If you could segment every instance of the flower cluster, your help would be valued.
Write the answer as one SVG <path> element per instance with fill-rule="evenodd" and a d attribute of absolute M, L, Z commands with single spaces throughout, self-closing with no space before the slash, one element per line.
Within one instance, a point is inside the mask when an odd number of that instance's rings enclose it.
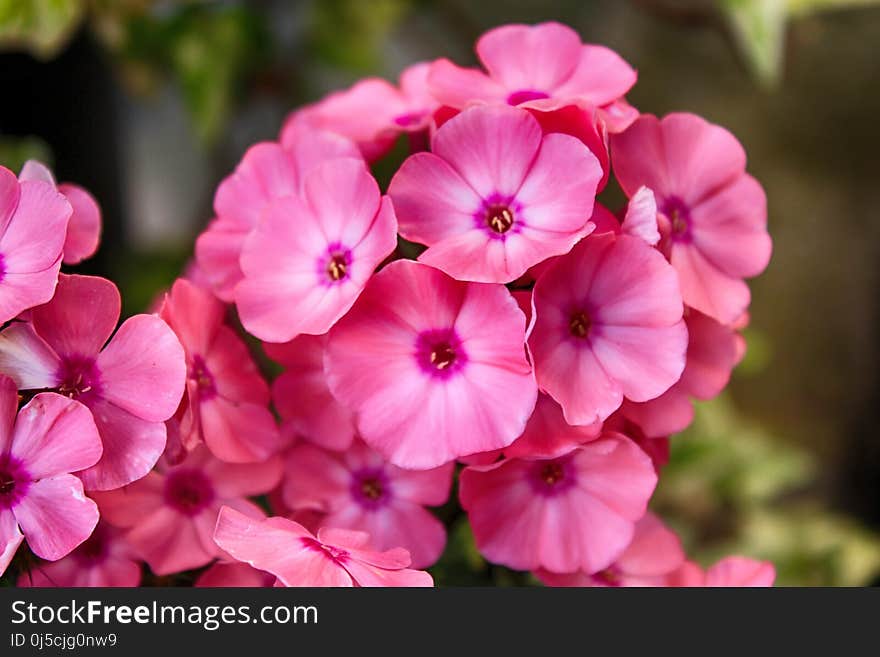
<path fill-rule="evenodd" d="M 0 571 L 6 567 L 24 538 L 41 563 L 19 579 L 23 585 L 136 585 L 144 562 L 156 577 L 197 570 L 199 586 L 424 586 L 446 543 L 446 528 L 429 508 L 446 504 L 456 478 L 460 512 L 465 513 L 483 557 L 556 586 L 752 586 L 773 584 L 773 566 L 736 556 L 703 570 L 685 558 L 679 538 L 647 509 L 668 454 L 668 440 L 692 421 L 692 400 L 716 397 L 743 355 L 749 296 L 745 279 L 761 274 L 771 256 L 764 191 L 747 172 L 744 149 L 728 131 L 691 114 L 644 115 L 626 101 L 637 72 L 613 51 L 583 42 L 566 25 L 502 26 L 483 35 L 475 46 L 482 68 L 464 68 L 444 59 L 407 68 L 397 86 L 373 77 L 292 113 L 276 141 L 254 144 L 215 192 L 214 218 L 196 242 L 194 263 L 164 296 L 156 314 L 131 317 L 118 328 L 120 296 L 109 280 L 58 273 L 94 250 L 100 221 L 96 206 L 80 188 L 56 186 L 44 168 L 29 165 L 19 178 L 3 169 L 0 184 L 0 360 Z M 372 164 L 393 158 L 397 142 L 410 148 L 384 191 L 372 173 Z M 616 181 L 629 201 L 616 213 L 599 203 L 600 192 Z"/>

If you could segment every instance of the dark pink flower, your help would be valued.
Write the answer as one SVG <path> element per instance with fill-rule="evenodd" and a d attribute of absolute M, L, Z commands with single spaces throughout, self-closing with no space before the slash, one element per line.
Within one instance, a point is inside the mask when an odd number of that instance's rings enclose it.
<path fill-rule="evenodd" d="M 174 333 L 161 318 L 151 315 L 136 315 L 125 321 L 113 335 L 120 313 L 120 295 L 115 285 L 104 278 L 61 274 L 55 295 L 50 302 L 31 310 L 29 322 L 14 322 L 0 333 L 0 370 L 9 374 L 21 390 L 53 390 L 81 402 L 91 410 L 103 444 L 103 456 L 98 463 L 78 474 L 88 490 L 108 490 L 124 485 L 146 475 L 161 455 L 166 443 L 165 421 L 175 413 L 183 392 L 186 369 L 183 349 Z"/>
<path fill-rule="evenodd" d="M 186 395 L 173 422 L 179 422 L 180 441 L 185 450 L 190 450 L 203 441 L 214 455 L 221 460 L 241 463 L 263 460 L 280 449 L 281 439 L 274 417 L 269 409 L 269 389 L 244 343 L 235 332 L 224 323 L 225 306 L 208 292 L 183 279 L 178 279 L 165 299 L 160 315 L 174 331 L 184 348 L 187 367 Z"/>
<path fill-rule="evenodd" d="M 278 516 L 263 520 L 249 517 L 229 507 L 220 510 L 214 535 L 217 545 L 238 560 L 275 575 L 284 586 L 359 587 L 433 587 L 433 580 L 427 572 L 410 569 L 410 554 L 402 547 L 382 552 L 373 550 L 369 544 L 369 536 L 363 532 L 325 528 L 318 531 L 317 538 L 296 522 Z"/>
<path fill-rule="evenodd" d="M 664 238 L 660 246 L 678 273 L 684 302 L 724 324 L 730 324 L 747 309 L 751 294 L 743 279 L 758 275 L 766 268 L 773 248 L 766 228 L 767 201 L 761 185 L 745 172 L 746 158 L 743 148 L 731 133 L 692 114 L 670 114 L 661 120 L 646 114 L 612 141 L 614 170 L 623 190 L 632 197 L 643 185 L 649 187 L 656 197 Z"/>
<path fill-rule="evenodd" d="M 386 462 L 379 454 L 359 441 L 343 453 L 334 453 L 305 444 L 292 448 L 287 455 L 286 477 L 283 490 L 285 504 L 293 510 L 314 509 L 325 513 L 320 526 L 364 531 L 370 535 L 372 545 L 380 551 L 402 546 L 411 553 L 413 568 L 428 567 L 437 561 L 446 543 L 446 533 L 442 523 L 424 507 L 444 504 L 448 499 L 454 466 L 453 461 L 438 468 L 420 471 L 404 470 Z"/>
<path fill-rule="evenodd" d="M 52 297 L 58 278 L 68 223 L 72 213 L 72 206 L 53 185 L 43 181 L 27 180 L 20 182 L 12 172 L 0 165 L 0 323 L 5 323 L 27 309 L 49 301 Z"/>
<path fill-rule="evenodd" d="M 552 256 L 563 254 L 595 227 L 589 220 L 602 170 L 593 153 L 580 141 L 566 134 L 543 134 L 539 123 L 528 111 L 507 107 L 477 107 L 466 110 L 443 125 L 433 137 L 431 151 L 410 155 L 393 178 L 388 190 L 397 212 L 401 236 L 430 247 L 418 258 L 460 280 L 505 284 L 518 278 L 530 267 Z"/>
<path fill-rule="evenodd" d="M 667 586 L 684 587 L 772 587 L 776 576 L 775 568 L 771 562 L 753 560 L 747 557 L 731 556 L 721 560 L 704 572 L 698 565 L 690 561 L 686 562 L 676 571 L 668 577 Z"/>
<path fill-rule="evenodd" d="M 196 587 L 228 587 L 247 588 L 270 587 L 276 582 L 275 576 L 263 571 L 258 570 L 244 563 L 235 561 L 231 562 L 217 562 L 204 571 L 197 579 L 194 585 Z"/>
<path fill-rule="evenodd" d="M 356 414 L 359 432 L 366 442 L 400 468 L 432 469 L 462 456 L 507 447 L 522 432 L 533 409 L 537 394 L 534 378 L 524 350 L 525 318 L 504 286 L 455 281 L 435 268 L 410 261 L 392 262 L 372 278 L 354 308 L 330 332 L 325 363 L 329 386 L 336 398 Z"/>
<path fill-rule="evenodd" d="M 46 560 L 55 561 L 67 555 L 90 536 L 99 519 L 98 509 L 95 503 L 84 495 L 82 482 L 73 473 L 94 465 L 101 456 L 101 441 L 90 413 L 82 404 L 53 393 L 39 393 L 17 413 L 18 397 L 15 384 L 9 377 L 0 376 L 0 576 L 5 571 L 24 538 L 33 553 Z"/>

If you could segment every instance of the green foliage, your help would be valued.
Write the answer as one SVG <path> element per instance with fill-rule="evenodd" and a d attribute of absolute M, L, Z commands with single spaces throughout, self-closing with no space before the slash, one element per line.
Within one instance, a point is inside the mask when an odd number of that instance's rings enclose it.
<path fill-rule="evenodd" d="M 53 158 L 49 146 L 42 140 L 36 137 L 6 137 L 0 136 L 0 164 L 17 174 L 28 159 L 36 159 L 50 166 Z"/>
<path fill-rule="evenodd" d="M 86 7 L 85 0 L 0 0 L 0 48 L 22 48 L 43 59 L 51 58 L 62 49 L 83 18 Z"/>

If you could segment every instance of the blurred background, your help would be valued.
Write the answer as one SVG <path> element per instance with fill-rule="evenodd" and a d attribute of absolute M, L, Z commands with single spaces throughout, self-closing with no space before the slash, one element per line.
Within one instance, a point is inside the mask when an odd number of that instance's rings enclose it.
<path fill-rule="evenodd" d="M 370 74 L 394 80 L 406 64 L 445 55 L 460 64 L 474 64 L 473 43 L 484 30 L 503 23 L 560 20 L 577 29 L 585 41 L 611 46 L 640 71 L 640 80 L 628 99 L 644 112 L 692 111 L 729 128 L 746 146 L 750 170 L 767 188 L 775 250 L 769 270 L 753 282 L 749 352 L 724 397 L 699 406 L 694 427 L 676 438 L 653 506 L 680 533 L 690 554 L 704 564 L 730 551 L 775 561 L 780 585 L 880 585 L 880 338 L 878 280 L 880 273 L 880 56 L 880 0 L 481 0 L 286 0 L 203 2 L 132 0 L 0 0 L 0 163 L 16 171 L 33 156 L 53 165 L 58 180 L 80 183 L 96 196 L 104 212 L 105 234 L 100 252 L 78 270 L 110 277 L 121 287 L 126 313 L 141 311 L 176 277 L 191 255 L 195 234 L 211 219 L 213 191 L 252 142 L 276 137 L 284 116 L 293 108 Z M 465 523 L 448 508 L 441 510 L 452 525 L 450 547 L 434 571 L 440 584 L 525 584 L 530 578 L 487 565 L 475 551 Z"/>

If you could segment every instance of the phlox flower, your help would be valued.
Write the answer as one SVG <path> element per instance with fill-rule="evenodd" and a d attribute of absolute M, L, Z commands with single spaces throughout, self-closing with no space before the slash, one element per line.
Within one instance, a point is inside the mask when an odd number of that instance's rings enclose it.
<path fill-rule="evenodd" d="M 356 143 L 365 159 L 373 162 L 388 152 L 399 133 L 418 133 L 428 129 L 434 111 L 439 105 L 429 91 L 427 81 L 430 64 L 422 62 L 409 66 L 401 73 L 397 87 L 383 79 L 372 77 L 360 81 L 348 89 L 336 92 L 291 114 L 286 120 L 280 136 L 283 142 L 295 130 L 322 130 L 340 135 Z"/>
<path fill-rule="evenodd" d="M 605 233 L 584 239 L 569 254 L 554 261 L 538 278 L 533 293 L 535 316 L 528 340 L 539 386 L 561 405 L 567 422 L 571 424 L 591 424 L 605 419 L 619 407 L 625 397 L 638 402 L 653 399 L 669 389 L 680 378 L 685 362 L 687 331 L 682 317 L 683 307 L 675 272 L 658 252 L 634 236 Z"/>
<path fill-rule="evenodd" d="M 510 458 L 552 458 L 561 455 L 582 444 L 595 439 L 601 434 L 602 423 L 581 426 L 570 425 L 566 422 L 560 406 L 549 395 L 539 393 L 534 411 L 528 422 L 522 435 L 508 447 L 504 449 L 504 456 Z"/>
<path fill-rule="evenodd" d="M 245 241 L 240 261 L 245 278 L 236 287 L 235 299 L 242 323 L 248 332 L 267 342 L 286 342 L 300 334 L 323 334 L 349 309 L 380 262 L 393 251 L 397 243 L 397 223 L 391 201 L 381 195 L 378 185 L 362 161 L 339 159 L 315 167 L 304 177 L 302 198 L 290 196 L 277 200 L 265 209 L 261 222 Z"/>
<path fill-rule="evenodd" d="M 16 586 L 23 587 L 137 587 L 141 580 L 141 565 L 122 536 L 122 532 L 104 522 L 99 522 L 91 536 L 68 555 L 58 561 L 47 563 L 41 563 L 30 571 L 19 576 Z"/>
<path fill-rule="evenodd" d="M 217 296 L 223 301 L 232 302 L 235 285 L 242 279 L 240 263 L 241 250 L 245 239 L 258 224 L 265 208 L 272 200 L 301 193 L 303 178 L 308 171 L 321 163 L 341 158 L 361 158 L 355 145 L 344 137 L 317 130 L 298 129 L 289 131 L 282 142 L 261 142 L 250 147 L 232 174 L 223 180 L 217 190 L 214 200 L 215 218 L 197 239 L 195 252 L 198 265 Z M 289 221 L 296 224 L 296 217 L 288 217 Z"/>
<path fill-rule="evenodd" d="M 394 176 L 389 186 L 403 238 L 429 246 L 419 259 L 460 280 L 497 283 L 509 283 L 524 274 L 528 268 L 551 256 L 564 254 L 595 226 L 589 221 L 602 169 L 593 153 L 576 138 L 558 133 L 544 135 L 537 120 L 525 110 L 503 106 L 470 108 L 444 124 L 433 137 L 430 152 L 417 153 L 409 157 Z"/>
<path fill-rule="evenodd" d="M 74 265 L 94 255 L 99 246 L 102 224 L 100 207 L 92 195 L 82 187 L 71 183 L 56 184 L 54 177 L 50 169 L 36 160 L 28 160 L 24 165 L 19 175 L 19 181 L 34 180 L 49 183 L 66 198 L 72 209 L 66 233 L 63 250 L 63 264 Z"/>
<path fill-rule="evenodd" d="M 612 565 L 596 573 L 577 572 L 560 574 L 544 570 L 537 571 L 535 575 L 546 585 L 560 587 L 652 587 L 665 586 L 669 575 L 679 569 L 684 562 L 685 558 L 681 543 L 676 534 L 667 528 L 657 516 L 649 512 L 636 524 L 633 538 L 628 546 Z"/>
<path fill-rule="evenodd" d="M 329 390 L 324 372 L 324 356 L 326 345 L 326 336 L 301 335 L 289 342 L 281 344 L 264 343 L 264 350 L 271 359 L 283 365 L 286 369 L 272 382 L 272 396 L 274 404 L 282 420 L 281 434 L 289 441 L 301 438 L 319 446 L 334 450 L 345 450 L 351 445 L 356 433 L 354 417 L 350 410 L 338 402 Z"/>
<path fill-rule="evenodd" d="M 678 273 L 684 302 L 724 324 L 730 324 L 747 309 L 751 294 L 743 279 L 758 275 L 766 268 L 773 247 L 766 229 L 766 196 L 760 184 L 745 172 L 746 154 L 737 139 L 726 130 L 691 114 L 678 113 L 661 119 L 645 114 L 623 133 L 614 137 L 611 142 L 614 170 L 623 191 L 632 196 L 642 185 L 650 188 L 656 197 L 663 238 L 659 246 Z"/>
<path fill-rule="evenodd" d="M 503 103 L 544 111 L 554 110 L 566 105 L 582 103 L 609 108 L 609 122 L 620 127 L 632 118 L 632 111 L 621 100 L 636 82 L 637 74 L 620 56 L 605 47 L 582 43 L 578 34 L 569 27 L 553 21 L 532 26 L 515 24 L 498 27 L 483 34 L 476 43 L 476 52 L 486 71 L 461 68 L 444 58 L 433 63 L 428 79 L 429 88 L 440 103 L 460 109 L 475 101 L 487 103 Z"/>
<path fill-rule="evenodd" d="M 772 587 L 776 576 L 775 568 L 772 563 L 738 556 L 731 556 L 722 559 L 718 562 L 704 571 L 695 563 L 688 561 L 668 577 L 667 585 L 679 587 Z"/>
<path fill-rule="evenodd" d="M 50 302 L 32 309 L 29 322 L 14 322 L 0 333 L 0 370 L 11 375 L 20 390 L 53 390 L 81 402 L 91 410 L 103 444 L 103 455 L 100 462 L 78 474 L 88 490 L 109 490 L 129 483 L 145 475 L 161 456 L 166 444 L 165 421 L 174 414 L 183 393 L 186 370 L 183 350 L 178 339 L 163 320 L 153 315 L 136 315 L 126 320 L 113 335 L 120 313 L 121 302 L 119 293 L 114 283 L 99 277 L 61 274 L 55 295 Z"/>
<path fill-rule="evenodd" d="M 458 282 L 428 265 L 402 260 L 391 263 L 371 279 L 356 305 L 329 333 L 325 365 L 329 387 L 337 399 L 355 412 L 360 436 L 398 468 L 432 469 L 462 456 L 506 447 L 522 432 L 535 404 L 537 389 L 524 349 L 525 319 L 511 295 L 503 286 Z"/>
<path fill-rule="evenodd" d="M 549 459 L 506 459 L 490 465 L 465 467 L 460 476 L 460 501 L 467 513 L 479 550 L 489 561 L 520 570 L 545 570 L 557 573 L 595 573 L 609 567 L 622 553 L 633 538 L 636 522 L 645 514 L 647 503 L 656 485 L 657 477 L 649 457 L 630 440 L 621 434 L 607 432 L 595 440 L 578 447 L 560 457 Z"/>
<path fill-rule="evenodd" d="M 82 404 L 53 393 L 39 393 L 17 413 L 18 397 L 15 384 L 9 377 L 0 376 L 0 576 L 5 571 L 22 541 L 26 539 L 32 552 L 43 559 L 55 561 L 65 556 L 89 537 L 98 522 L 99 517 L 97 505 L 84 495 L 82 482 L 73 473 L 96 464 L 101 455 L 101 441 L 90 413 Z"/>
<path fill-rule="evenodd" d="M 187 367 L 186 393 L 174 421 L 179 423 L 180 440 L 184 450 L 190 450 L 203 441 L 217 458 L 231 462 L 251 462 L 263 460 L 279 449 L 281 440 L 275 420 L 268 408 L 270 395 L 268 387 L 241 338 L 224 323 L 225 307 L 210 293 L 183 279 L 178 279 L 166 297 L 160 315 L 174 331 L 184 348 Z"/>
<path fill-rule="evenodd" d="M 73 209 L 67 199 L 50 184 L 39 180 L 19 181 L 13 173 L 0 165 L 0 323 L 5 323 L 29 308 L 49 301 L 52 297 L 58 278 L 68 223 Z"/>
<path fill-rule="evenodd" d="M 242 562 L 234 561 L 230 562 L 217 562 L 204 571 L 196 580 L 194 586 L 211 588 L 222 587 L 253 588 L 272 587 L 276 580 L 275 576 L 263 571 L 258 570 Z"/>
<path fill-rule="evenodd" d="M 315 509 L 325 513 L 320 526 L 363 531 L 370 535 L 372 545 L 381 551 L 401 546 L 410 552 L 413 568 L 428 567 L 437 561 L 446 543 L 446 532 L 441 522 L 424 507 L 443 505 L 448 500 L 454 466 L 453 462 L 431 470 L 404 470 L 386 462 L 382 456 L 361 442 L 357 442 L 343 453 L 330 452 L 305 444 L 291 448 L 287 454 L 286 476 L 283 488 L 284 502 L 292 509 Z"/>
<path fill-rule="evenodd" d="M 200 567 L 223 555 L 212 539 L 218 512 L 222 506 L 232 507 L 255 517 L 264 517 L 261 509 L 246 498 L 268 492 L 279 482 L 282 474 L 282 463 L 277 456 L 260 463 L 232 464 L 217 460 L 205 447 L 197 447 L 178 465 L 168 466 L 161 461 L 156 469 L 137 481 L 120 489 L 94 494 L 103 518 L 109 523 L 125 531 L 125 539 L 139 557 L 146 561 L 155 574 L 164 575 Z"/>
<path fill-rule="evenodd" d="M 320 529 L 316 537 L 296 522 L 283 518 L 256 519 L 225 506 L 220 512 L 214 535 L 217 545 L 233 557 L 258 569 L 274 574 L 284 586 L 358 587 L 433 587 L 433 580 L 427 572 L 410 569 L 410 555 L 404 548 L 397 548 L 382 552 L 373 550 L 369 544 L 369 536 L 363 532 L 329 528 Z"/>

